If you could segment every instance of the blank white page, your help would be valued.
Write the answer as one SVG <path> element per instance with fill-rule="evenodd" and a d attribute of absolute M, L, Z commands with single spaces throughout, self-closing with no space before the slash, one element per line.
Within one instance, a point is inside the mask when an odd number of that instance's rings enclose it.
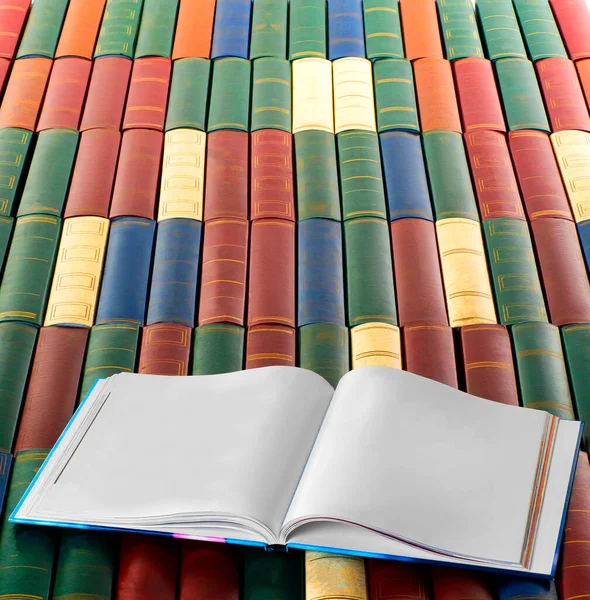
<path fill-rule="evenodd" d="M 286 523 L 308 516 L 330 516 L 368 526 L 459 555 L 518 563 L 520 559 L 546 413 L 496 403 L 471 396 L 447 386 L 404 372 L 382 367 L 366 367 L 347 374 L 340 382 L 323 424 L 315 446 L 286 519 Z M 306 544 L 304 533 L 296 541 Z"/>

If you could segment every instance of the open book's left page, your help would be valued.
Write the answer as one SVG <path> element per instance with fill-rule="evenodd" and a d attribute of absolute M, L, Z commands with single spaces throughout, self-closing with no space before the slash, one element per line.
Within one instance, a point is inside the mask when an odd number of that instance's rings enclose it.
<path fill-rule="evenodd" d="M 32 494 L 20 508 L 24 512 L 33 508 L 36 518 L 102 526 L 135 528 L 139 526 L 160 531 L 178 532 L 183 523 L 202 523 L 209 535 L 274 543 L 332 397 L 334 388 L 313 372 L 293 368 L 273 367 L 223 375 L 178 378 L 120 374 L 104 388 L 110 391 L 78 443 L 74 438 L 86 405 L 80 410 L 50 461 L 60 461 L 61 467 L 57 469 L 49 463 L 37 482 L 43 485 L 42 498 L 37 502 Z M 239 521 L 262 524 L 268 532 L 253 534 L 247 527 L 240 531 Z M 59 450 L 69 441 L 78 445 L 69 457 Z"/>

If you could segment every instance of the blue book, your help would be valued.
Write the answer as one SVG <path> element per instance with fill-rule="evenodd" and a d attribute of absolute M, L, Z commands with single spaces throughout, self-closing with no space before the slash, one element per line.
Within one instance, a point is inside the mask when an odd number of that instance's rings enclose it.
<path fill-rule="evenodd" d="M 343 269 L 342 226 L 340 222 L 324 219 L 315 218 L 299 222 L 298 240 L 298 325 L 302 326 L 317 323 L 328 323 L 338 325 L 345 325 L 344 283 Z"/>
<path fill-rule="evenodd" d="M 165 220 L 158 223 L 147 319 L 147 325 L 161 322 L 176 323 L 194 327 L 196 310 L 202 229 L 202 222 L 191 219 L 178 218 Z"/>
<path fill-rule="evenodd" d="M 501 578 L 497 584 L 498 600 L 558 600 L 555 582 L 553 581 L 523 578 Z"/>
<path fill-rule="evenodd" d="M 417 134 L 395 131 L 379 134 L 390 222 L 402 218 L 422 218 L 433 222 L 433 215 L 422 147 L 421 136 Z"/>
<path fill-rule="evenodd" d="M 578 223 L 577 224 L 578 233 L 588 273 L 590 274 L 590 220 L 586 220 Z"/>
<path fill-rule="evenodd" d="M 211 59 L 233 56 L 248 59 L 249 55 L 250 28 L 252 4 L 252 0 L 217 0 L 216 6 L 211 55 Z"/>
<path fill-rule="evenodd" d="M 143 326 L 145 321 L 145 314 L 153 244 L 156 224 L 153 220 L 131 217 L 114 219 L 111 225 L 96 321 L 97 325 L 121 321 L 134 323 Z"/>
<path fill-rule="evenodd" d="M 361 0 L 328 0 L 328 31 L 329 59 L 334 60 L 346 57 L 357 57 L 366 58 L 362 4 Z"/>
<path fill-rule="evenodd" d="M 0 515 L 2 514 L 4 503 L 6 499 L 13 456 L 9 453 L 4 451 L 0 451 Z"/>

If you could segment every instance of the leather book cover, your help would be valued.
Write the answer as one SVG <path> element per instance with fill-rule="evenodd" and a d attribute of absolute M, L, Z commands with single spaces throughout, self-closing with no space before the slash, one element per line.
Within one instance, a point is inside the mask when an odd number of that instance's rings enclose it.
<path fill-rule="evenodd" d="M 243 578 L 243 600 L 271 600 L 278 597 L 282 600 L 303 600 L 303 553 L 285 552 L 266 552 L 258 548 L 247 548 L 244 553 Z"/>
<path fill-rule="evenodd" d="M 292 75 L 293 97 L 292 107 L 293 115 L 292 134 L 308 130 L 319 130 L 334 134 L 333 82 L 331 61 L 320 58 L 310 57 L 297 60 L 292 62 Z"/>
<path fill-rule="evenodd" d="M 362 130 L 376 132 L 376 123 L 372 68 L 372 63 L 364 58 L 348 57 L 335 60 L 332 65 L 333 73 L 335 134 L 346 131 L 353 131 Z"/>
<path fill-rule="evenodd" d="M 567 54 L 550 6 L 548 0 L 536 0 L 532 2 L 528 0 L 513 0 L 514 5 L 528 51 L 532 61 L 555 56 L 567 58 Z"/>
<path fill-rule="evenodd" d="M 15 200 L 19 197 L 25 179 L 24 175 L 29 164 L 29 160 L 32 155 L 34 146 L 32 145 L 33 133 L 24 129 L 12 128 L 0 129 L 0 178 L 7 183 L 0 191 L 0 215 L 6 216 L 13 215 L 18 204 Z"/>
<path fill-rule="evenodd" d="M 228 57 L 219 59 L 213 62 L 208 115 L 207 132 L 223 129 L 235 129 L 249 132 L 250 103 L 251 99 L 251 62 L 242 58 Z"/>
<path fill-rule="evenodd" d="M 428 569 L 422 565 L 405 562 L 397 562 L 372 559 L 368 559 L 366 563 L 370 600 L 430 600 L 430 575 Z"/>
<path fill-rule="evenodd" d="M 32 3 L 25 29 L 16 54 L 16 59 L 34 56 L 41 56 L 53 59 L 67 8 L 69 0 L 55 0 L 51 2 Z"/>
<path fill-rule="evenodd" d="M 370 60 L 393 58 L 404 58 L 404 51 L 398 0 L 367 0 L 363 2 L 366 56 Z"/>
<path fill-rule="evenodd" d="M 273 0 L 259 1 L 253 5 L 249 55 L 250 60 L 268 57 L 286 59 L 287 38 L 288 2 L 277 2 Z"/>
<path fill-rule="evenodd" d="M 292 99 L 291 78 L 291 64 L 283 58 L 277 58 L 273 56 L 267 56 L 256 60 L 253 64 L 252 100 L 251 105 L 251 119 L 250 132 L 266 129 L 276 129 L 291 133 L 292 118 L 291 103 Z M 268 2 L 272 6 L 275 2 Z"/>
<path fill-rule="evenodd" d="M 205 0 L 196 5 L 190 0 L 180 0 L 172 56 L 172 60 L 197 57 L 209 59 L 210 55 L 216 4 L 216 0 Z"/>
<path fill-rule="evenodd" d="M 170 59 L 171 55 L 179 5 L 179 0 L 161 0 L 154 2 L 147 0 L 144 5 L 141 17 L 141 23 L 138 35 L 134 59 L 149 57 L 161 57 Z"/>
<path fill-rule="evenodd" d="M 117 0 L 110 3 L 108 9 L 104 13 L 94 54 L 94 59 L 106 56 L 119 55 L 133 60 L 144 0 Z"/>
<path fill-rule="evenodd" d="M 208 103 L 211 61 L 203 58 L 185 58 L 173 61 L 172 66 L 172 73 L 169 98 L 166 117 L 165 131 L 178 128 L 189 128 L 206 131 L 206 118 Z"/>
<path fill-rule="evenodd" d="M 429 0 L 400 0 L 399 5 L 406 58 L 410 60 L 422 58 L 443 58 L 436 3 Z"/>
<path fill-rule="evenodd" d="M 28 16 L 31 4 L 31 0 L 2 0 L 0 3 L 0 8 L 3 17 L 2 22 L 2 32 L 0 32 L 0 56 L 13 61 Z"/>
<path fill-rule="evenodd" d="M 482 31 L 489 59 L 494 60 L 502 58 L 528 58 L 514 9 L 512 0 L 480 0 L 475 7 L 479 25 Z"/>
<path fill-rule="evenodd" d="M 517 577 L 504 577 L 498 581 L 496 587 L 498 600 L 523 600 L 524 598 L 532 600 L 560 600 L 557 591 L 555 581 L 549 581 Z"/>
<path fill-rule="evenodd" d="M 586 58 L 590 58 L 590 38 L 587 33 L 590 31 L 590 13 L 587 5 L 584 0 L 549 0 L 557 24 L 571 60 L 577 60 Z"/>
<path fill-rule="evenodd" d="M 305 600 L 321 600 L 325 598 L 338 598 L 344 596 L 349 600 L 368 600 L 368 590 L 366 580 L 366 573 L 365 560 L 361 557 L 340 555 L 311 551 L 306 551 L 305 556 Z"/>
<path fill-rule="evenodd" d="M 385 366 L 402 370 L 402 354 L 400 329 L 396 326 L 380 322 L 369 322 L 350 329 L 351 342 L 351 365 L 352 369 L 368 366 Z"/>
<path fill-rule="evenodd" d="M 289 5 L 289 33 L 288 37 L 289 47 L 288 57 L 290 61 L 310 57 L 327 58 L 327 17 L 325 7 L 325 0 L 293 0 Z"/>
<path fill-rule="evenodd" d="M 435 566 L 431 571 L 433 595 L 435 600 L 456 600 L 459 598 L 469 598 L 469 600 L 494 600 L 494 593 L 493 582 L 488 579 L 485 573 L 477 572 L 468 570 Z"/>
<path fill-rule="evenodd" d="M 328 58 L 332 61 L 345 57 L 360 57 L 365 58 L 365 40 L 363 22 L 362 0 L 331 0 L 327 3 L 328 27 Z"/>
<path fill-rule="evenodd" d="M 271 366 L 296 366 L 296 330 L 287 326 L 268 324 L 264 324 L 247 328 L 245 369 L 250 369 Z"/>
<path fill-rule="evenodd" d="M 234 219 L 217 219 L 204 223 L 204 235 L 198 321 L 199 326 L 211 323 L 231 323 L 244 326 L 248 256 L 249 224 L 245 221 Z"/>
<path fill-rule="evenodd" d="M 317 323 L 298 327 L 298 366 L 315 372 L 325 379 L 335 388 L 342 377 L 350 370 L 349 347 L 349 331 L 345 326 L 331 324 Z"/>
<path fill-rule="evenodd" d="M 193 346 L 192 375 L 207 375 L 227 373 L 242 370 L 244 361 L 245 331 L 243 327 L 226 323 L 216 323 L 196 327 L 193 334 Z"/>
<path fill-rule="evenodd" d="M 157 323 L 145 326 L 142 331 L 142 337 L 138 368 L 138 372 L 145 374 L 184 376 L 188 374 L 189 361 L 191 345 L 191 327 L 175 323 Z"/>
<path fill-rule="evenodd" d="M 484 53 L 474 12 L 474 6 L 469 2 L 452 2 L 438 0 L 437 4 L 441 29 L 442 38 L 444 42 L 446 58 L 450 61 L 468 57 L 483 57 Z"/>
<path fill-rule="evenodd" d="M 70 0 L 54 58 L 70 56 L 84 58 L 89 60 L 93 58 L 94 49 L 105 8 L 106 0 Z"/>
<path fill-rule="evenodd" d="M 217 0 L 215 12 L 211 53 L 211 59 L 230 56 L 248 59 L 251 23 L 252 0 Z"/>

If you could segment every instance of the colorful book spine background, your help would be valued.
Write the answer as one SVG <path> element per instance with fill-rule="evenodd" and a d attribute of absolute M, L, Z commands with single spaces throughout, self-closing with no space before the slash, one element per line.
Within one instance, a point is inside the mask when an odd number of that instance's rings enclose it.
<path fill-rule="evenodd" d="M 6 520 L 75 409 L 96 378 L 124 371 L 171 375 L 212 374 L 272 365 L 297 365 L 316 371 L 334 385 L 349 370 L 374 364 L 407 370 L 494 401 L 549 411 L 563 418 L 590 418 L 590 15 L 583 0 L 476 0 L 405 0 L 59 0 L 0 0 L 0 499 L 4 500 L 0 535 L 0 599 L 71 600 L 279 599 L 416 600 L 590 599 L 590 465 L 581 453 L 555 583 L 484 575 L 476 572 L 308 552 L 281 553 L 166 538 L 18 527 Z"/>

